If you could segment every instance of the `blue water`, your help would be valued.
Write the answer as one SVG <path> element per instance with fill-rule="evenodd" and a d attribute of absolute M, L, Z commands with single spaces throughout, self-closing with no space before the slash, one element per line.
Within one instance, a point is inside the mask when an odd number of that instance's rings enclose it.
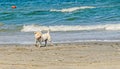
<path fill-rule="evenodd" d="M 48 28 L 51 30 L 54 42 L 58 42 L 81 41 L 98 40 L 115 40 L 119 41 L 120 39 L 119 37 L 118 39 L 120 32 L 120 12 L 119 14 L 120 8 L 120 0 L 0 0 L 0 43 L 12 43 L 12 40 L 4 41 L 3 37 L 9 38 L 12 39 L 11 37 L 14 35 L 15 36 L 17 36 L 19 31 L 19 35 L 22 37 L 26 34 L 32 37 L 30 42 L 27 39 L 25 43 L 31 43 L 33 42 L 33 31 L 40 31 L 47 30 Z M 21 39 L 22 40 L 25 38 L 19 38 L 17 43 L 21 43 Z M 11 6 L 15 5 L 18 8 L 13 9 L 12 10 Z M 60 35 L 60 38 L 56 37 L 53 36 L 57 34 L 58 35 Z M 64 39 L 59 39 L 64 36 L 65 37 L 67 38 Z M 85 38 L 79 37 L 83 34 Z M 18 39 L 15 37 L 13 37 L 13 39 Z M 69 38 L 69 36 L 72 37 L 73 35 L 73 38 Z M 7 32 L 7 36 L 2 34 L 6 34 Z M 101 34 L 104 37 L 100 37 Z M 65 34 L 69 34 L 66 36 L 65 35 Z M 106 35 L 107 32 L 107 37 Z"/>

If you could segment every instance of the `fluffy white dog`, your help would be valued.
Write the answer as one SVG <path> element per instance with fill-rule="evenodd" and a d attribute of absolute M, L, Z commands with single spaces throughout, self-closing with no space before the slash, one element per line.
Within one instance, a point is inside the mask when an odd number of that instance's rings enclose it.
<path fill-rule="evenodd" d="M 35 46 L 39 46 L 40 47 L 43 41 L 44 43 L 45 41 L 45 46 L 46 46 L 48 41 L 52 44 L 50 45 L 54 45 L 52 43 L 51 37 L 48 29 L 48 32 L 43 34 L 42 32 L 34 32 L 35 36 L 35 42 L 36 42 Z"/>

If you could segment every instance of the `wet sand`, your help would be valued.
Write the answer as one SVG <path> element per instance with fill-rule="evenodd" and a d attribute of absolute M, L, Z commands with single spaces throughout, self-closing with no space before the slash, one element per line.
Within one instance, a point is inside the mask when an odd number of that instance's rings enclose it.
<path fill-rule="evenodd" d="M 59 44 L 55 44 L 52 46 L 43 47 L 39 48 L 34 46 L 35 45 L 31 45 L 13 44 L 1 44 L 0 47 L 0 69 L 120 69 L 120 42 L 83 42 L 79 43 L 69 43 Z"/>

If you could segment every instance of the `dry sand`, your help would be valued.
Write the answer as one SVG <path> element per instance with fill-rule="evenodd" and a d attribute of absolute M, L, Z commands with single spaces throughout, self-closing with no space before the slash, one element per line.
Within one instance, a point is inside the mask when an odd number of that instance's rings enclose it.
<path fill-rule="evenodd" d="M 81 43 L 74 43 L 58 44 L 54 44 L 54 46 L 41 47 L 41 48 L 36 47 L 33 45 L 29 45 L 11 44 L 6 44 L 0 45 L 0 69 L 120 69 L 120 43 L 118 42 L 83 42 Z"/>

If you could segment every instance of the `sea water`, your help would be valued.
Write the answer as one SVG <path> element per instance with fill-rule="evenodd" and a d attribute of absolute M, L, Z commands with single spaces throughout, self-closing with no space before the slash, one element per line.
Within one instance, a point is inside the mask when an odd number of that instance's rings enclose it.
<path fill-rule="evenodd" d="M 49 29 L 54 43 L 78 42 L 93 41 L 120 41 L 120 12 L 119 14 L 120 8 L 120 0 L 0 0 L 0 44 L 11 44 L 15 43 L 20 44 L 33 44 L 34 42 L 34 31 L 41 31 L 45 32 Z M 16 7 L 15 9 L 11 8 L 14 4 Z"/>

